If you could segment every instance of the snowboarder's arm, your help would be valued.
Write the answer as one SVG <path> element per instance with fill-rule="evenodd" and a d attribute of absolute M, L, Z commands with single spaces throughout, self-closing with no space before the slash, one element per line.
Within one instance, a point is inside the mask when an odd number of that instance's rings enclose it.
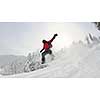
<path fill-rule="evenodd" d="M 45 48 L 41 49 L 40 53 L 44 50 L 44 49 Z"/>
<path fill-rule="evenodd" d="M 58 36 L 58 34 L 54 34 L 53 38 L 50 40 L 49 41 L 50 43 L 54 41 L 53 40 L 57 37 L 55 36 Z"/>

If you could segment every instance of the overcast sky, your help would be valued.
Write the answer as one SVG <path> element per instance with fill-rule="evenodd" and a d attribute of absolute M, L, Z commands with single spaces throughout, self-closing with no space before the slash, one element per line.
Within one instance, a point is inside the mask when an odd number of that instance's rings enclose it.
<path fill-rule="evenodd" d="M 20 55 L 26 55 L 30 52 L 36 51 L 38 49 L 42 49 L 42 42 L 40 42 L 44 39 L 48 39 L 47 40 L 51 39 L 54 33 L 58 33 L 59 35 L 55 40 L 53 43 L 54 46 L 53 49 L 58 50 L 61 48 L 63 48 L 65 46 L 69 46 L 72 42 L 73 41 L 84 40 L 86 34 L 91 33 L 95 35 L 99 35 L 100 32 L 96 29 L 94 25 L 90 23 L 40 23 L 42 22 L 34 23 L 29 23 L 25 22 L 23 23 L 19 22 L 13 23 L 8 22 L 6 23 L 2 22 L 1 24 L 0 22 L 0 55 L 7 55 L 11 54 Z"/>

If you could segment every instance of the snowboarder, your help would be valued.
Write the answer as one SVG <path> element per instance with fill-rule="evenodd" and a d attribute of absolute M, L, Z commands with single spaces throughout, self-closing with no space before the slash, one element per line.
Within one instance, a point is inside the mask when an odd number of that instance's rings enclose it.
<path fill-rule="evenodd" d="M 49 48 L 52 48 L 52 44 L 51 44 L 56 37 L 57 35 L 58 37 L 58 34 L 54 34 L 53 38 L 52 39 L 48 41 L 44 40 L 42 41 L 43 43 L 43 48 L 40 52 L 40 54 L 42 52 L 42 63 L 43 65 L 45 62 L 45 56 L 48 54 L 52 55 L 52 50 Z M 43 53 L 42 51 L 44 50 L 44 51 Z"/>

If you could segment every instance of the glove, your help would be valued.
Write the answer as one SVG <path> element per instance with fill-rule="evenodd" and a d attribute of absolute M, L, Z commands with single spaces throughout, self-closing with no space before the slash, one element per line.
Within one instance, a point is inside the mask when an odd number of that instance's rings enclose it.
<path fill-rule="evenodd" d="M 54 34 L 55 37 L 59 35 L 58 34 Z"/>

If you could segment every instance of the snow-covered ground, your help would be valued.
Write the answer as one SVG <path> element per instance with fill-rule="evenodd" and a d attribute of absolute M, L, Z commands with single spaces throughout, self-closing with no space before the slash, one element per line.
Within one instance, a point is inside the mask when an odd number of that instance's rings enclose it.
<path fill-rule="evenodd" d="M 30 72 L 24 73 L 13 75 L 6 76 L 2 76 L 0 77 L 16 78 L 79 78 L 84 77 L 82 78 L 88 77 L 86 78 L 100 77 L 100 44 L 96 44 L 92 46 L 91 45 L 89 46 L 88 44 L 88 46 L 81 43 L 78 43 L 74 44 L 69 48 L 68 49 L 66 48 L 63 49 L 57 53 L 56 52 L 55 60 L 52 60 L 54 61 L 48 63 L 48 67 Z"/>

